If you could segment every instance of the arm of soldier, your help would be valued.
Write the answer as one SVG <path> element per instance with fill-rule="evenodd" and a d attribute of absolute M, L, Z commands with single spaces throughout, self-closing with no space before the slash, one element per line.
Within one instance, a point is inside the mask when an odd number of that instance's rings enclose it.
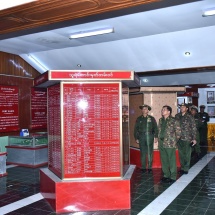
<path fill-rule="evenodd" d="M 209 122 L 210 118 L 208 114 L 207 112 L 206 119 L 206 120 L 204 121 Z"/>
<path fill-rule="evenodd" d="M 177 141 L 180 139 L 181 135 L 181 130 L 180 121 L 176 119 L 175 122 L 175 133 Z"/>
<path fill-rule="evenodd" d="M 191 123 L 192 133 L 192 141 L 190 141 L 194 144 L 192 144 L 193 146 L 196 145 L 196 140 L 197 132 L 197 128 L 195 120 L 192 116 L 190 119 L 191 119 Z"/>
<path fill-rule="evenodd" d="M 134 135 L 135 141 L 138 145 L 139 143 L 139 134 L 138 130 L 139 132 L 138 120 L 137 118 L 134 128 Z"/>
<path fill-rule="evenodd" d="M 160 137 L 159 136 L 161 129 L 161 117 L 158 122 L 158 127 L 157 125 L 158 131 L 158 137 Z M 159 143 L 159 138 L 158 138 L 157 139 L 158 145 Z"/>
<path fill-rule="evenodd" d="M 152 123 L 153 121 L 153 128 L 154 138 L 154 142 L 155 144 L 158 140 L 158 128 L 157 123 L 154 117 L 153 118 Z"/>

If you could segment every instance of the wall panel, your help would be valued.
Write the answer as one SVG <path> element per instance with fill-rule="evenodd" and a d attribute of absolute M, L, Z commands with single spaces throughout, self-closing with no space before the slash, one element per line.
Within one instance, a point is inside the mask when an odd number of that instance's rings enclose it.
<path fill-rule="evenodd" d="M 21 58 L 19 56 L 7 53 L 1 52 L 0 53 L 0 85 L 9 85 L 18 86 L 19 90 L 19 122 L 20 128 L 28 128 L 31 132 L 30 125 L 30 102 L 31 88 L 33 85 L 33 79 L 39 75 L 41 74 L 37 71 Z M 18 133 L 16 132 L 7 132 L 3 133 L 0 133 L 0 136 L 16 135 Z"/>

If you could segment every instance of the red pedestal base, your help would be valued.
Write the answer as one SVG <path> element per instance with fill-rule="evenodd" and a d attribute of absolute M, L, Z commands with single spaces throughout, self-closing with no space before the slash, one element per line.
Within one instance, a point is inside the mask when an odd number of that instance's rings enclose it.
<path fill-rule="evenodd" d="M 136 148 L 130 148 L 130 163 L 137 166 L 137 167 L 141 168 L 141 162 L 140 149 Z M 158 150 L 154 150 L 153 155 L 153 161 L 152 168 L 161 168 L 160 151 Z M 179 159 L 178 150 L 176 150 L 176 157 L 177 167 L 180 167 L 180 163 Z"/>
<path fill-rule="evenodd" d="M 96 180 L 75 180 L 63 181 L 55 175 L 47 168 L 41 169 L 40 174 L 40 186 L 41 192 L 44 197 L 50 204 L 54 210 L 58 213 L 82 211 L 109 210 L 130 209 L 131 205 L 131 179 L 135 166 L 131 165 L 122 179 Z"/>

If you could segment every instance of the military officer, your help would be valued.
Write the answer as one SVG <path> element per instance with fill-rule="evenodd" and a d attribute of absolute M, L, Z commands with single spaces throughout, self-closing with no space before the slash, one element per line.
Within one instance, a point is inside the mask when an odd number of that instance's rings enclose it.
<path fill-rule="evenodd" d="M 205 110 L 205 105 L 200 105 L 200 112 L 198 114 L 200 118 L 201 119 L 203 124 L 200 129 L 199 134 L 200 132 L 200 145 L 202 148 L 203 149 L 204 147 L 204 151 L 207 151 L 207 134 L 208 130 L 207 126 L 207 122 L 209 122 L 209 117 L 208 113 L 207 113 L 203 110 Z"/>
<path fill-rule="evenodd" d="M 187 174 L 189 170 L 190 166 L 191 154 L 192 150 L 191 145 L 194 146 L 196 143 L 196 135 L 197 131 L 195 121 L 193 117 L 188 113 L 188 108 L 189 108 L 188 104 L 184 103 L 178 106 L 180 106 L 180 113 L 177 114 L 176 113 L 175 118 L 180 121 L 181 133 L 181 137 L 178 142 L 177 145 L 178 145 L 179 157 L 181 166 L 181 170 L 178 172 L 181 174 Z"/>
<path fill-rule="evenodd" d="M 191 110 L 190 112 L 193 117 L 194 117 L 197 130 L 196 143 L 195 147 L 194 145 L 194 150 L 197 155 L 198 159 L 201 152 L 200 147 L 200 136 L 199 132 L 203 124 L 198 114 L 198 110 L 197 106 L 193 106 L 195 105 L 191 106 Z"/>
<path fill-rule="evenodd" d="M 176 152 L 176 145 L 180 137 L 181 133 L 180 122 L 173 117 L 171 116 L 172 112 L 172 108 L 170 106 L 166 105 L 162 107 L 162 118 L 159 119 L 158 128 L 158 147 L 160 151 L 161 160 L 163 175 L 162 182 L 169 182 L 171 183 L 175 181 L 177 176 Z"/>
<path fill-rule="evenodd" d="M 154 117 L 148 114 L 151 109 L 152 108 L 148 105 L 144 104 L 138 107 L 142 110 L 142 115 L 137 118 L 136 121 L 134 128 L 134 137 L 137 144 L 139 144 L 141 156 L 141 159 L 142 171 L 145 172 L 147 171 L 146 167 L 148 166 L 148 172 L 152 171 L 153 151 L 154 142 L 157 142 L 158 132 L 157 125 L 156 121 Z M 147 160 L 149 162 L 146 162 L 146 158 Z"/>

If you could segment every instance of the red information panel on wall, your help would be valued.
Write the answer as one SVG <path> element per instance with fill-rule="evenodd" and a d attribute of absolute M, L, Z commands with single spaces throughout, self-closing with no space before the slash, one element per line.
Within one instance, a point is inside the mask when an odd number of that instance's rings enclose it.
<path fill-rule="evenodd" d="M 121 95 L 121 83 L 66 83 L 62 83 L 63 89 L 63 133 L 64 153 L 63 157 L 64 169 L 64 173 L 63 178 L 103 177 L 121 177 L 121 137 L 121 117 L 120 113 Z"/>
<path fill-rule="evenodd" d="M 31 88 L 31 125 L 32 129 L 48 128 L 47 127 L 47 89 L 45 88 Z"/>
<path fill-rule="evenodd" d="M 56 85 L 55 85 L 48 88 L 48 138 L 49 142 L 48 153 L 48 168 L 59 177 L 61 178 L 62 176 L 62 170 L 61 143 L 61 131 L 60 102 L 60 84 Z"/>
<path fill-rule="evenodd" d="M 2 86 L 1 84 L 0 89 L 0 132 L 4 132 L 15 131 L 19 130 L 19 126 L 18 107 L 18 87 L 16 86 Z"/>

